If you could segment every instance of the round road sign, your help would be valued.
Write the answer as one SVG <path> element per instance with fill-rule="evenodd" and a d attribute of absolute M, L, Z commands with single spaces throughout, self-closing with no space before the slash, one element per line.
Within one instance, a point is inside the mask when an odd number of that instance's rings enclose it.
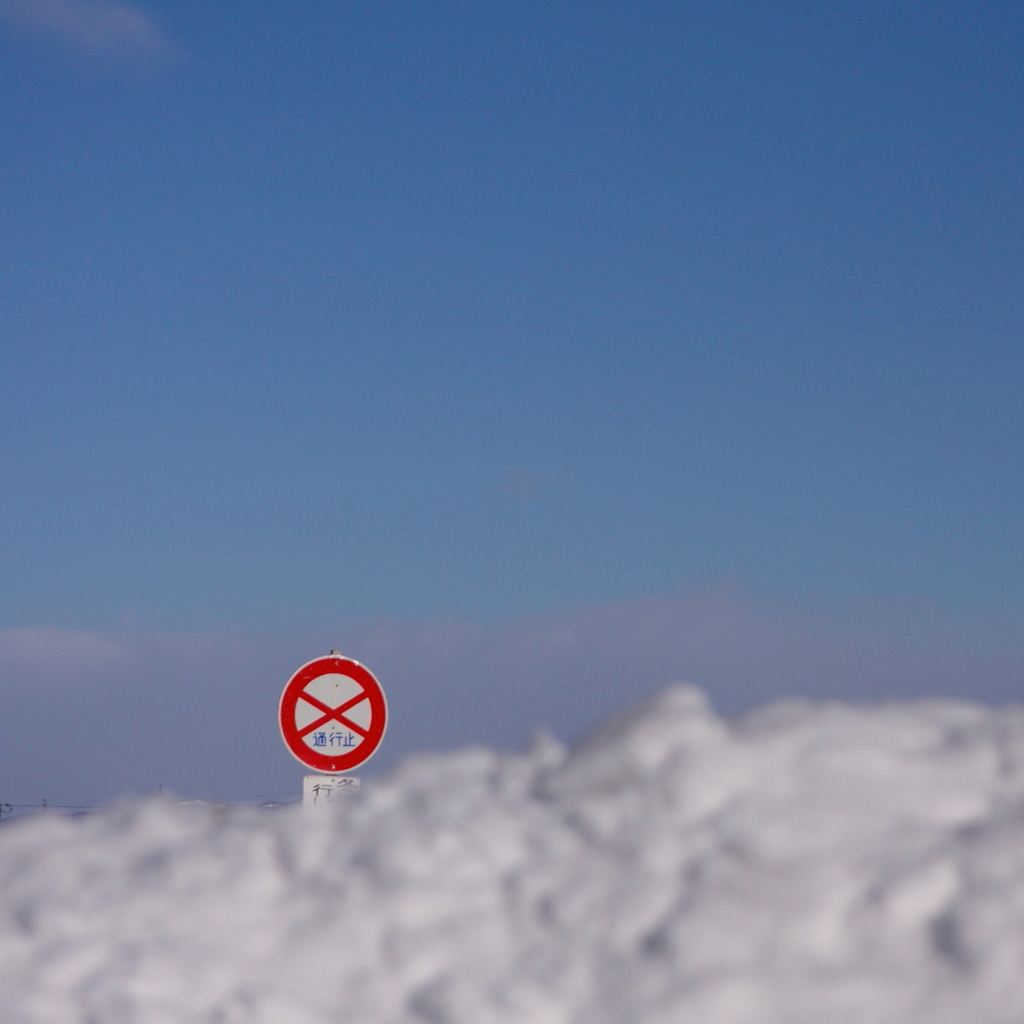
<path fill-rule="evenodd" d="M 285 686 L 279 705 L 279 725 L 285 744 L 291 753 L 307 767 L 322 773 L 342 773 L 363 764 L 375 753 L 385 732 L 387 716 L 386 700 L 379 683 L 367 668 L 352 660 L 333 654 L 309 662 L 298 669 Z"/>

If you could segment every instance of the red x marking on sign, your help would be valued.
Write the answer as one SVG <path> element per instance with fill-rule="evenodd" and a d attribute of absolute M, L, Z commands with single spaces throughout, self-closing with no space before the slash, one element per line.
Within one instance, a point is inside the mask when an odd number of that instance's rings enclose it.
<path fill-rule="evenodd" d="M 299 736 L 304 737 L 309 733 L 318 729 L 332 720 L 336 721 L 365 738 L 369 734 L 364 729 L 344 716 L 344 712 L 367 699 L 366 691 L 361 692 L 336 708 L 331 708 L 304 690 L 299 695 L 299 699 L 303 700 L 322 712 L 323 716 L 299 731 Z"/>

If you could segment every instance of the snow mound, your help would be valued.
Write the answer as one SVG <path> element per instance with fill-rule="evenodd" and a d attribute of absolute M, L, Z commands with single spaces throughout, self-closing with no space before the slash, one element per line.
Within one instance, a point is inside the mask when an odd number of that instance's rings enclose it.
<path fill-rule="evenodd" d="M 220 810 L 152 798 L 79 819 L 39 817 L 0 827 L 0 1019 L 6 1024 L 320 1024 L 343 1021 L 353 1024 L 687 1024 L 1010 1024 L 1024 1020 L 1024 711 L 944 701 L 864 706 L 787 702 L 728 723 L 713 714 L 700 691 L 680 686 L 615 720 L 570 753 L 549 739 L 516 756 L 479 749 L 409 760 L 332 811 Z"/>

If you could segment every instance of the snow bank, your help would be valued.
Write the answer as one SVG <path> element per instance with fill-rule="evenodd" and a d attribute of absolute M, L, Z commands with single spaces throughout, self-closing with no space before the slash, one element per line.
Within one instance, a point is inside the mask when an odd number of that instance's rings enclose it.
<path fill-rule="evenodd" d="M 855 1024 L 1007 1024 L 1024 1020 L 1024 712 L 942 701 L 872 706 L 777 704 L 731 724 L 714 716 L 699 691 L 678 686 L 609 725 L 570 753 L 549 740 L 516 757 L 481 749 L 408 760 L 387 778 L 367 786 L 336 814 L 293 809 L 224 811 L 153 799 L 79 819 L 37 817 L 0 826 L 0 1019 L 6 1024 L 182 1024 L 186 1022 L 550 1024 Z"/>

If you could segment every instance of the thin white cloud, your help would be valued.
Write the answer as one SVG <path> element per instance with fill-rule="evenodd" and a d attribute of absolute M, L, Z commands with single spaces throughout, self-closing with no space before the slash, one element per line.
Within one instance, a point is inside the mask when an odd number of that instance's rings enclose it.
<path fill-rule="evenodd" d="M 98 673 L 107 673 L 124 670 L 134 653 L 117 641 L 98 632 L 68 629 L 41 625 L 15 628 L 0 631 L 0 677 L 9 688 L 14 681 L 26 688 L 57 680 L 72 681 L 93 677 Z"/>
<path fill-rule="evenodd" d="M 146 12 L 136 5 L 118 0 L 0 0 L 0 17 L 9 22 L 48 36 L 61 39 L 79 49 L 98 55 L 129 57 L 165 56 L 171 53 L 172 47 Z"/>

